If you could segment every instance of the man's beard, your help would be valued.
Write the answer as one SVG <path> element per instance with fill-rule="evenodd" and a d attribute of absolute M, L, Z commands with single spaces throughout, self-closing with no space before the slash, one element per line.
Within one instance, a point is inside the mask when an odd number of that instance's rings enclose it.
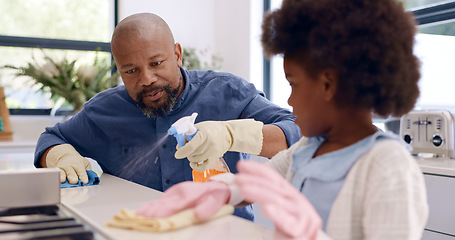
<path fill-rule="evenodd" d="M 147 88 L 143 90 L 137 94 L 137 98 L 138 100 L 137 105 L 139 108 L 147 117 L 152 118 L 156 118 L 160 116 L 164 116 L 166 115 L 171 111 L 174 106 L 177 99 L 177 95 L 179 91 L 181 85 L 179 83 L 179 85 L 176 89 L 172 90 L 172 88 L 168 85 L 169 86 L 164 86 L 149 88 Z M 143 100 L 143 96 L 147 94 L 147 92 L 153 91 L 158 89 L 162 89 L 166 92 L 168 96 L 166 101 L 162 104 L 156 107 L 149 107 L 144 104 Z M 160 99 L 156 100 L 159 101 Z"/>

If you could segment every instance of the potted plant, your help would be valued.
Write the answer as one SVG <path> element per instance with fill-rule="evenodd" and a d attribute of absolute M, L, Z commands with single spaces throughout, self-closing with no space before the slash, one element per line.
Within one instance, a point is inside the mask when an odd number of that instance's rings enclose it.
<path fill-rule="evenodd" d="M 210 54 L 210 59 L 206 59 L 209 54 L 207 50 L 198 50 L 195 48 L 184 48 L 183 50 L 182 63 L 184 68 L 190 70 L 213 70 L 217 71 L 221 69 L 223 60 L 219 54 Z"/>
<path fill-rule="evenodd" d="M 113 72 L 114 64 L 107 63 L 107 59 L 99 59 L 97 54 L 91 65 L 83 64 L 78 64 L 77 60 L 71 60 L 65 59 L 58 61 L 44 54 L 45 64 L 40 64 L 34 59 L 25 66 L 20 67 L 8 65 L 2 67 L 16 70 L 15 76 L 28 76 L 33 80 L 33 84 L 37 86 L 42 92 L 50 92 L 53 99 L 63 99 L 73 106 L 73 112 L 77 112 L 81 110 L 84 103 L 98 93 L 118 85 L 119 83 L 119 74 L 117 71 Z"/>

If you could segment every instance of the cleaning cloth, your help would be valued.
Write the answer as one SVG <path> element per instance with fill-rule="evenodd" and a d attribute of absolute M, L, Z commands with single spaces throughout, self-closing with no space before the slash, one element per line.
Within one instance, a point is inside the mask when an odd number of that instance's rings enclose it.
<path fill-rule="evenodd" d="M 100 181 L 99 177 L 98 177 L 97 173 L 92 170 L 86 170 L 88 177 L 88 182 L 86 185 L 83 181 L 79 180 L 78 179 L 78 183 L 74 184 L 70 184 L 67 179 L 64 183 L 61 183 L 61 188 L 66 188 L 83 186 L 87 186 L 98 185 Z"/>
<path fill-rule="evenodd" d="M 121 228 L 150 232 L 159 232 L 175 230 L 179 229 L 203 222 L 212 220 L 223 216 L 232 214 L 234 211 L 234 207 L 230 205 L 224 205 L 214 214 L 207 220 L 201 221 L 196 219 L 194 208 L 186 209 L 168 217 L 162 218 L 150 218 L 137 215 L 135 210 L 122 209 L 119 213 L 114 216 L 112 220 L 106 223 L 107 226 Z"/>

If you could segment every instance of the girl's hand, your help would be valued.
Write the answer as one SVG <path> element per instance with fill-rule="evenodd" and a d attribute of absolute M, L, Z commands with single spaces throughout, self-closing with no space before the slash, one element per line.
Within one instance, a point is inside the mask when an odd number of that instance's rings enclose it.
<path fill-rule="evenodd" d="M 265 164 L 252 161 L 239 161 L 237 165 L 238 173 L 236 175 L 235 182 L 245 200 L 249 202 L 255 202 L 261 205 L 263 214 L 267 217 L 272 220 L 277 230 L 288 236 L 296 238 L 297 237 L 311 240 L 316 239 L 318 232 L 322 226 L 322 220 L 312 205 L 301 192 L 296 189 L 271 167 Z"/>

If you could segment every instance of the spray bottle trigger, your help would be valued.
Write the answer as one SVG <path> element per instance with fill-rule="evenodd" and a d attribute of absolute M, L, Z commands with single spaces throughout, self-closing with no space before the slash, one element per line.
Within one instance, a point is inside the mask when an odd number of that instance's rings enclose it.
<path fill-rule="evenodd" d="M 175 126 L 171 126 L 168 130 L 168 134 L 174 136 L 176 139 L 179 147 L 183 147 L 185 143 L 185 139 L 184 134 L 180 134 L 178 133 L 176 128 Z"/>
<path fill-rule="evenodd" d="M 171 135 L 175 137 L 177 141 L 179 147 L 183 147 L 185 144 L 185 137 L 187 141 L 189 141 L 193 138 L 197 131 L 197 130 L 194 125 L 195 119 L 196 118 L 198 114 L 196 112 L 189 116 L 183 117 L 176 121 L 168 130 L 169 135 Z"/>

